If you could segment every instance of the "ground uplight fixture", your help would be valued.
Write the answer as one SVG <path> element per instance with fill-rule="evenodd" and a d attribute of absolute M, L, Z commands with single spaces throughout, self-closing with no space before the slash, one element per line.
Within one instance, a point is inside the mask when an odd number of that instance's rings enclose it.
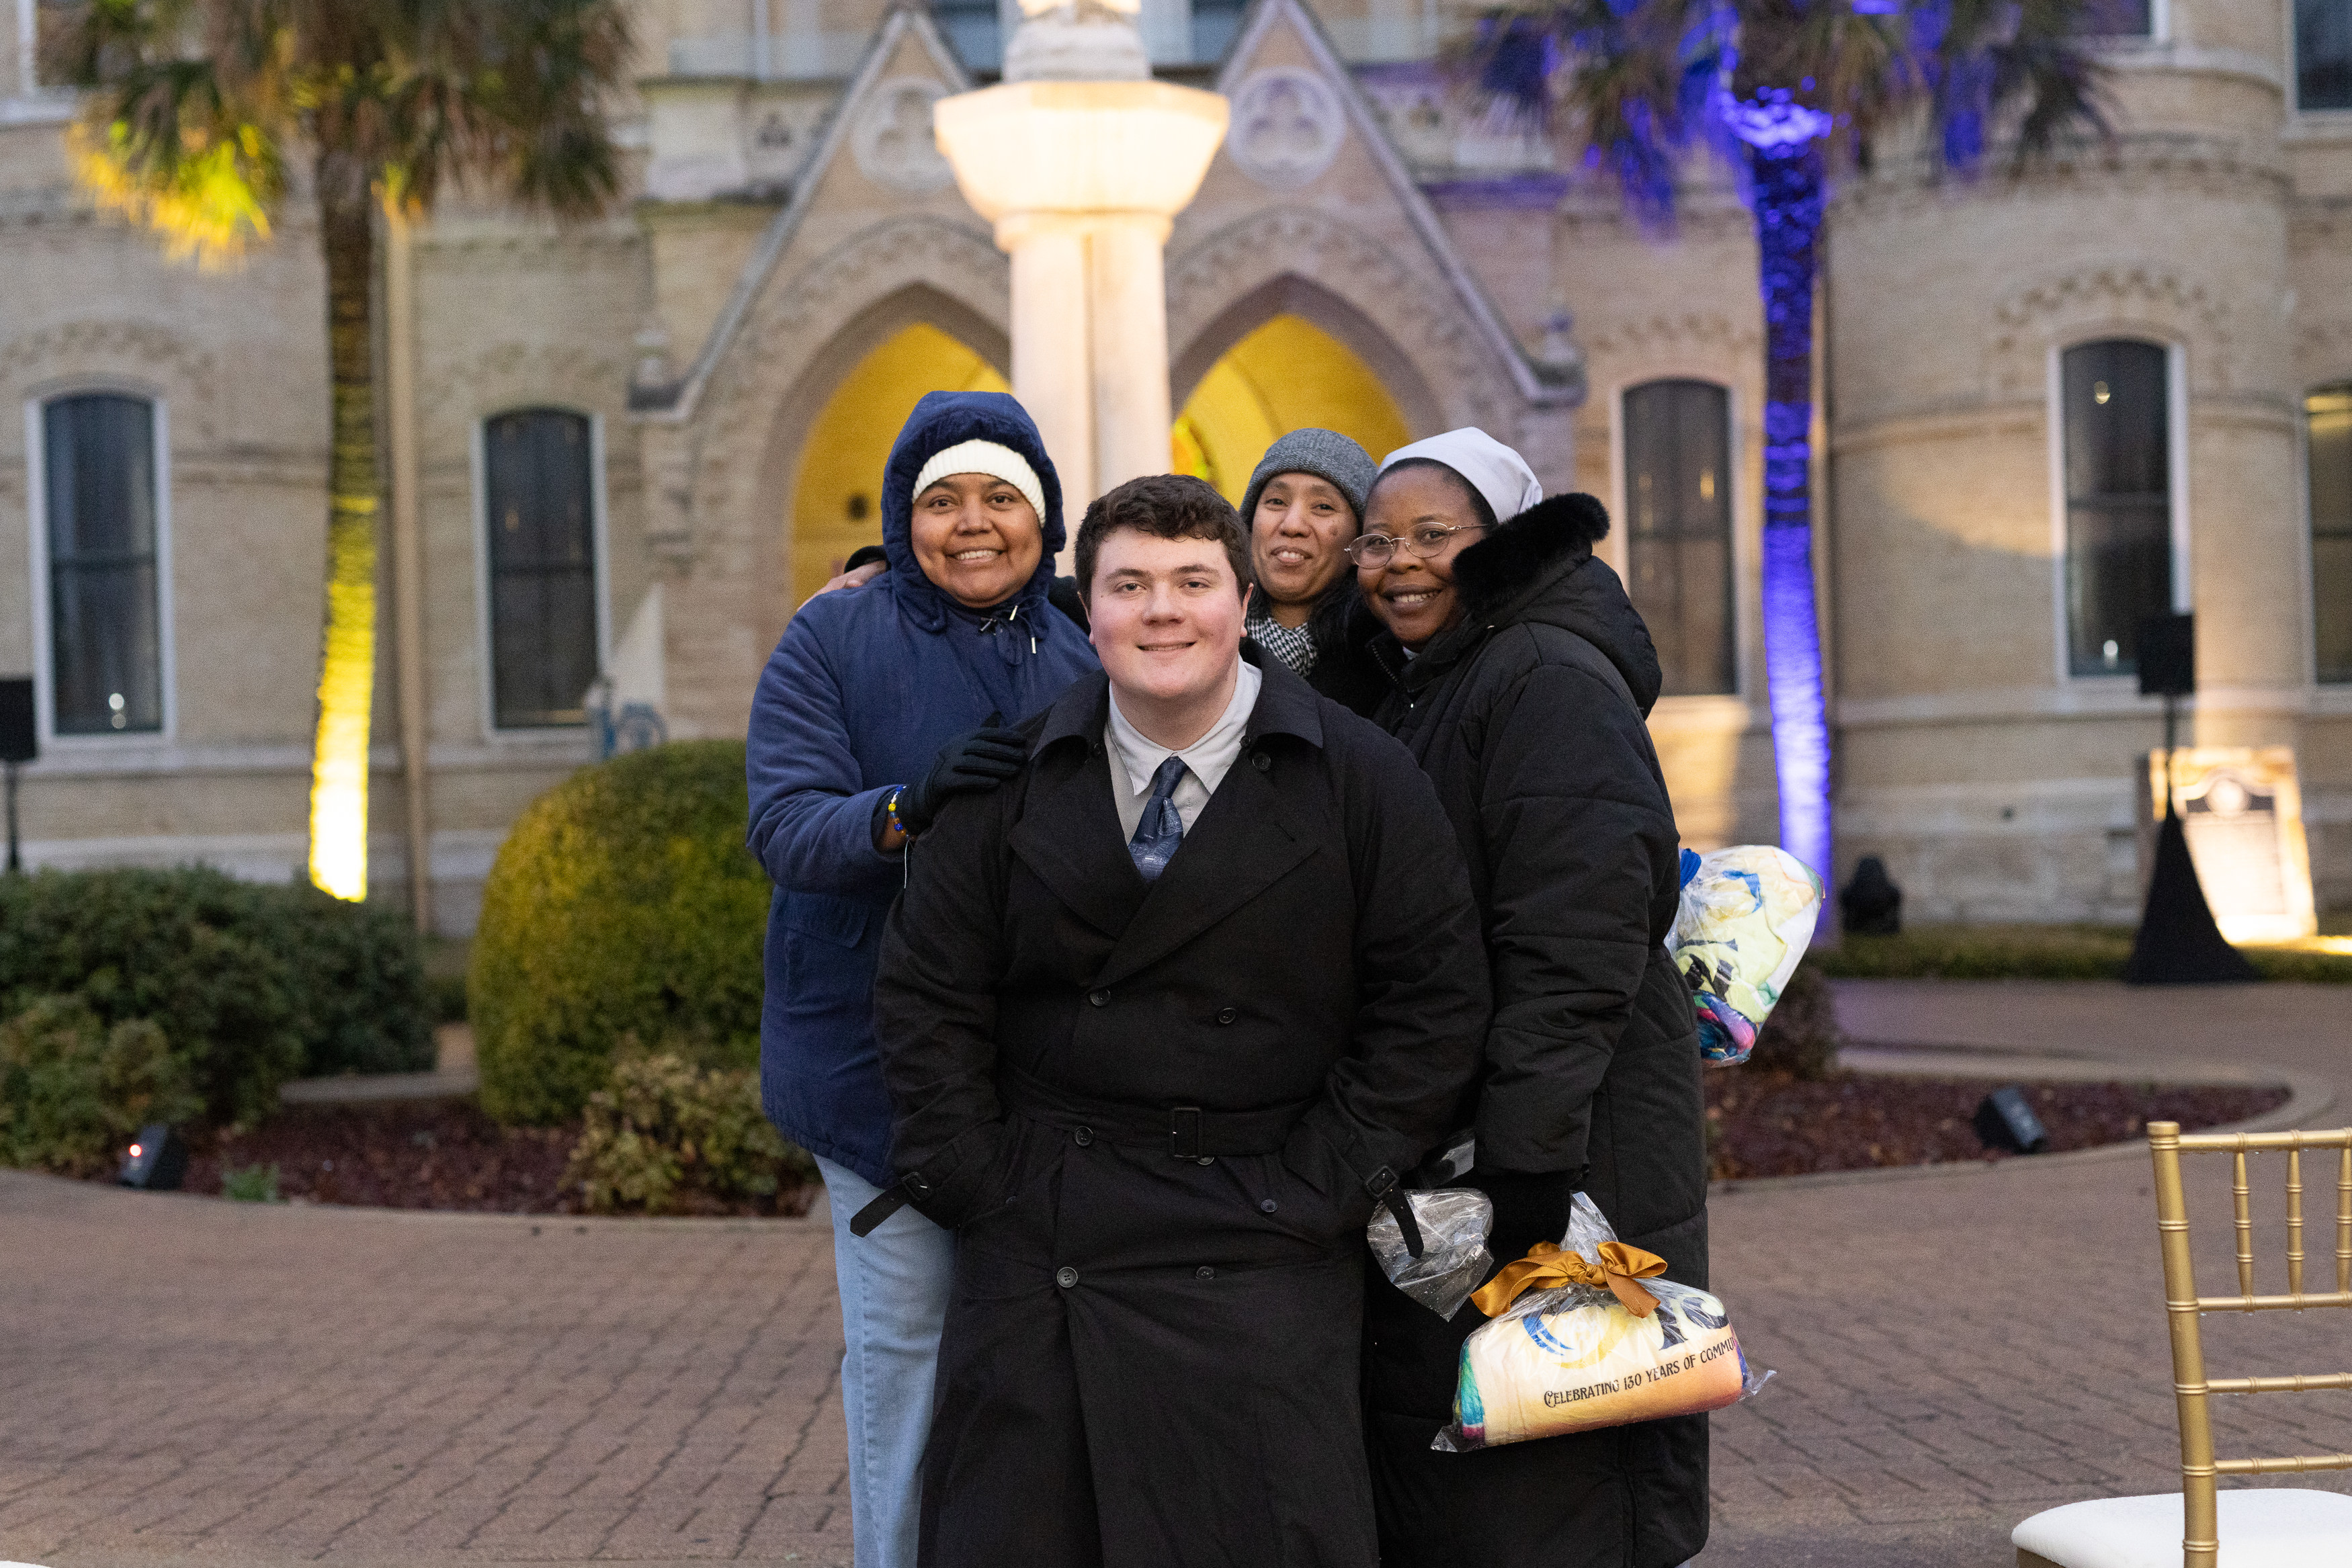
<path fill-rule="evenodd" d="M 163 1124 L 143 1126 L 128 1147 L 117 1177 L 118 1184 L 139 1189 L 161 1191 L 180 1189 L 184 1176 L 187 1156 L 185 1143 L 175 1130 Z"/>
<path fill-rule="evenodd" d="M 2048 1133 L 2030 1105 L 2023 1087 L 2011 1084 L 1991 1092 L 1980 1103 L 1973 1117 L 1973 1125 L 1985 1148 L 2028 1155 L 2042 1152 L 2048 1147 Z"/>

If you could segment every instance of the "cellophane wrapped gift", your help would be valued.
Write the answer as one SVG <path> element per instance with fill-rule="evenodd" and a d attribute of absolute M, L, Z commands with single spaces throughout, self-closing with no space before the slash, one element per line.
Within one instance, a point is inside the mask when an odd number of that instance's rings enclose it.
<path fill-rule="evenodd" d="M 1664 1260 L 1621 1243 L 1591 1198 L 1578 1194 L 1563 1246 L 1540 1245 L 1473 1297 L 1494 1319 L 1470 1334 L 1461 1353 L 1454 1419 L 1432 1443 L 1436 1450 L 1459 1452 L 1640 1421 L 1717 1410 L 1751 1396 L 1773 1375 L 1749 1368 L 1722 1302 L 1710 1293 L 1660 1279 Z"/>
<path fill-rule="evenodd" d="M 1748 845 L 1697 853 L 1683 851 L 1683 883 L 1675 925 L 1666 945 L 1694 998 L 1703 1059 L 1711 1066 L 1732 1066 L 1747 1061 L 1766 1019 L 1809 946 L 1823 898 L 1822 883 L 1809 868 L 1778 847 Z"/>
<path fill-rule="evenodd" d="M 1486 1194 L 1468 1187 L 1412 1192 L 1407 1196 L 1424 1244 L 1422 1258 L 1412 1258 L 1396 1218 L 1385 1207 L 1377 1212 L 1367 1231 L 1369 1245 L 1387 1278 L 1404 1294 L 1450 1321 L 1491 1270 L 1494 1260 L 1486 1244 L 1493 1216 L 1492 1201 Z"/>

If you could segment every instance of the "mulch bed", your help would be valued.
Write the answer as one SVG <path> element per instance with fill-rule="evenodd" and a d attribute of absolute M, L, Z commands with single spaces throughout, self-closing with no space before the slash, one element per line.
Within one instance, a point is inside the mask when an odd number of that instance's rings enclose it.
<path fill-rule="evenodd" d="M 580 1213 L 579 1195 L 562 1181 L 578 1127 L 506 1128 L 490 1120 L 468 1099 L 350 1106 L 289 1106 L 257 1130 L 194 1129 L 184 1189 L 218 1197 L 227 1172 L 275 1165 L 279 1196 L 289 1201 L 439 1210 L 551 1214 Z M 1716 1177 L 1738 1178 L 2016 1157 L 1981 1145 L 1971 1122 L 1992 1082 L 1842 1074 L 1814 1083 L 1744 1067 L 1706 1073 L 1707 1119 Z M 2115 1082 L 2035 1084 L 2025 1090 L 2055 1152 L 2137 1140 L 2149 1120 L 2175 1120 L 2189 1131 L 2244 1120 L 2274 1108 L 2289 1097 L 2286 1089 Z M 704 1215 L 796 1215 L 806 1212 L 818 1189 L 810 1184 L 789 1187 L 766 1203 L 729 1205 L 688 1197 L 678 1211 Z"/>
<path fill-rule="evenodd" d="M 1718 1178 L 1758 1177 L 2020 1157 L 1984 1147 L 1972 1125 L 1975 1111 L 1998 1081 L 1945 1080 L 1841 1073 L 1812 1082 L 1742 1067 L 1707 1072 L 1705 1082 L 1714 1176 Z M 2116 1082 L 2025 1085 L 2026 1097 L 2049 1134 L 2049 1153 L 2139 1140 L 2148 1121 L 2178 1121 L 2187 1132 L 2242 1121 L 2274 1109 L 2290 1098 L 2285 1087 L 2170 1085 Z"/>
<path fill-rule="evenodd" d="M 299 1202 L 438 1210 L 560 1214 L 582 1212 L 579 1193 L 563 1186 L 564 1171 L 580 1127 L 507 1128 L 491 1120 L 470 1100 L 454 1099 L 350 1106 L 288 1106 L 262 1126 L 248 1130 L 195 1129 L 184 1189 L 218 1197 L 227 1172 L 275 1165 L 280 1197 Z M 731 1205 L 688 1195 L 675 1211 L 693 1215 L 779 1216 L 805 1213 L 818 1188 L 812 1185 L 787 1187 L 769 1201 Z"/>

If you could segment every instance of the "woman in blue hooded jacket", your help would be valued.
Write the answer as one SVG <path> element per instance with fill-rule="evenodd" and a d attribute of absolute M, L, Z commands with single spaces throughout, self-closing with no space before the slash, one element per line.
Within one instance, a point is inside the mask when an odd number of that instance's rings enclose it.
<path fill-rule="evenodd" d="M 886 465 L 880 513 L 888 570 L 863 592 L 826 594 L 804 606 L 786 629 L 758 684 L 749 728 L 750 845 L 776 884 L 766 940 L 761 1064 L 764 1111 L 782 1134 L 815 1155 L 831 1202 L 845 1344 L 843 1387 L 857 1568 L 911 1568 L 937 1350 L 952 1268 L 953 1236 L 905 1208 L 862 1239 L 849 1234 L 849 1220 L 897 1176 L 890 1162 L 891 1112 L 872 1034 L 872 988 L 886 914 L 903 880 L 902 849 L 950 794 L 991 788 L 1020 766 L 1019 737 L 1004 732 L 1098 664 L 1084 632 L 1046 601 L 1065 534 L 1059 481 L 1033 421 L 1010 395 L 934 392 L 919 401 Z"/>

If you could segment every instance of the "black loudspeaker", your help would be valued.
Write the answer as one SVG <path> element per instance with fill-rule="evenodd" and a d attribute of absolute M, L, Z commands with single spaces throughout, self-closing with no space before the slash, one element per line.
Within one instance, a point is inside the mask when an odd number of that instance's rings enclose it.
<path fill-rule="evenodd" d="M 2194 614 L 2188 613 L 2166 613 L 2143 618 L 2137 628 L 2137 664 L 2140 695 L 2188 696 L 2195 693 Z"/>
<path fill-rule="evenodd" d="M 1994 1091 L 1981 1102 L 1973 1118 L 1973 1125 L 1982 1144 L 1989 1149 L 2001 1149 L 2019 1154 L 2036 1154 L 2047 1148 L 2047 1133 L 2032 1109 L 2021 1088 L 2012 1085 Z"/>
<path fill-rule="evenodd" d="M 37 755 L 35 714 L 34 685 L 31 677 L 0 677 L 0 763 L 24 763 L 35 760 Z"/>
<path fill-rule="evenodd" d="M 119 1185 L 149 1190 L 179 1190 L 184 1180 L 187 1160 L 186 1145 L 176 1131 L 164 1124 L 152 1124 L 142 1128 L 129 1147 L 117 1178 Z"/>

